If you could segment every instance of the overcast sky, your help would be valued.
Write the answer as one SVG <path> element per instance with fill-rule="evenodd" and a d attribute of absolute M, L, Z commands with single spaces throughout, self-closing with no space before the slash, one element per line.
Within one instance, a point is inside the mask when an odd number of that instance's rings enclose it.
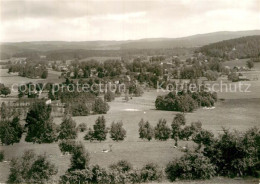
<path fill-rule="evenodd" d="M 13 42 L 22 41 L 40 41 L 55 40 L 74 41 L 97 40 L 121 40 L 162 37 L 181 37 L 196 34 L 220 31 L 231 31 L 260 29 L 260 0 L 187 0 L 157 1 L 141 1 L 137 0 L 133 1 L 95 1 L 83 0 L 79 1 L 75 0 L 46 0 L 34 1 L 25 0 L 21 1 L 7 0 L 1 0 L 1 15 L 0 42 L 9 41 Z"/>

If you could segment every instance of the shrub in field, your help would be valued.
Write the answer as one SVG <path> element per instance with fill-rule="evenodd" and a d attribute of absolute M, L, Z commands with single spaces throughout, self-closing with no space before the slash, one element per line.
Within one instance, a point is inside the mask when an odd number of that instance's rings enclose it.
<path fill-rule="evenodd" d="M 95 113 L 100 114 L 106 114 L 109 109 L 109 106 L 106 101 L 105 103 L 101 98 L 97 98 L 94 103 L 92 108 L 94 109 L 92 109 Z"/>
<path fill-rule="evenodd" d="M 193 135 L 193 130 L 192 132 L 191 126 L 185 126 L 184 128 L 180 130 L 179 134 L 179 138 L 182 140 L 187 140 L 187 142 L 192 135 Z"/>
<path fill-rule="evenodd" d="M 248 60 L 247 63 L 246 63 L 248 68 L 250 69 L 254 67 L 254 62 L 252 60 Z"/>
<path fill-rule="evenodd" d="M 190 127 L 193 133 L 200 131 L 202 128 L 202 123 L 199 121 L 195 122 L 193 122 L 191 123 L 191 127 Z"/>
<path fill-rule="evenodd" d="M 111 177 L 108 173 L 106 169 L 102 168 L 98 165 L 95 165 L 91 167 L 92 173 L 92 177 L 91 182 L 94 183 L 100 183 L 104 184 L 111 183 Z"/>
<path fill-rule="evenodd" d="M 141 119 L 141 121 L 139 123 L 139 138 L 143 139 L 147 139 L 149 141 L 153 138 L 154 134 L 154 130 L 153 128 L 147 120 L 145 123 L 143 119 Z"/>
<path fill-rule="evenodd" d="M 209 179 L 215 175 L 216 174 L 215 167 L 210 161 L 210 159 L 204 156 L 200 153 L 195 153 L 187 152 L 186 154 L 179 159 L 177 159 L 169 163 L 168 164 L 165 170 L 167 177 L 170 181 L 174 181 L 177 179 L 187 179 L 191 180 L 198 179 Z"/>
<path fill-rule="evenodd" d="M 62 122 L 60 126 L 60 130 L 58 138 L 61 139 L 75 139 L 77 136 L 76 122 L 69 116 L 65 116 L 67 117 L 64 117 Z"/>
<path fill-rule="evenodd" d="M 67 171 L 65 174 L 60 177 L 60 181 L 59 183 L 63 184 L 67 184 L 69 183 L 74 184 L 78 183 L 79 184 L 87 184 L 92 182 L 92 172 L 89 168 L 85 168 L 87 169 L 79 170 Z"/>
<path fill-rule="evenodd" d="M 142 182 L 161 181 L 162 180 L 163 174 L 162 170 L 159 167 L 159 166 L 153 163 L 149 163 L 145 165 L 140 171 L 140 175 Z"/>
<path fill-rule="evenodd" d="M 18 158 L 13 159 L 10 163 L 10 173 L 8 179 L 8 183 L 47 183 L 51 178 L 51 177 L 57 173 L 57 171 L 56 167 L 52 163 L 47 160 L 46 155 L 38 155 L 38 156 L 31 150 L 27 150 L 22 157 L 18 159 Z"/>
<path fill-rule="evenodd" d="M 132 164 L 125 160 L 121 160 L 119 161 L 115 164 L 110 165 L 109 168 L 112 170 L 118 170 L 120 172 L 130 172 L 128 171 L 132 170 L 133 167 Z"/>
<path fill-rule="evenodd" d="M 208 146 L 212 143 L 214 142 L 214 134 L 212 132 L 205 130 L 203 130 L 203 129 L 199 131 L 194 134 L 193 135 L 192 140 L 196 143 L 198 144 L 198 148 L 196 149 L 200 149 L 202 145 L 207 146 Z"/>
<path fill-rule="evenodd" d="M 110 131 L 110 135 L 111 139 L 115 141 L 119 141 L 124 140 L 124 139 L 126 136 L 126 131 L 123 127 L 123 124 L 121 120 L 120 122 L 114 123 L 114 121 L 111 125 Z"/>
<path fill-rule="evenodd" d="M 217 71 L 207 70 L 205 75 L 208 80 L 211 81 L 216 81 L 218 78 L 218 72 Z"/>
<path fill-rule="evenodd" d="M 72 109 L 70 109 L 72 116 L 85 116 L 89 115 L 90 111 L 90 110 L 86 105 L 84 102 L 75 102 L 70 108 Z"/>
<path fill-rule="evenodd" d="M 87 130 L 87 125 L 84 123 L 80 123 L 77 128 L 78 131 L 83 132 Z"/>
<path fill-rule="evenodd" d="M 110 102 L 114 100 L 115 98 L 115 94 L 109 90 L 109 91 L 106 92 L 104 96 L 104 100 L 107 102 Z"/>
<path fill-rule="evenodd" d="M 163 141 L 167 141 L 165 140 L 169 139 L 171 132 L 170 128 L 167 125 L 167 123 L 165 119 L 160 119 L 158 123 L 154 129 L 155 139 L 161 140 Z"/>
<path fill-rule="evenodd" d="M 214 142 L 204 148 L 204 155 L 208 157 L 211 161 L 211 162 L 217 166 L 217 172 L 225 176 L 231 176 L 231 177 L 239 175 L 240 176 L 250 175 L 254 175 L 259 168 L 259 165 L 260 133 L 259 129 L 255 127 L 249 130 L 244 133 L 236 131 L 232 132 L 224 129 L 224 133 L 219 136 Z"/>
<path fill-rule="evenodd" d="M 182 126 L 186 124 L 186 120 L 184 114 L 180 113 L 176 114 L 173 120 L 176 124 L 182 125 Z"/>
<path fill-rule="evenodd" d="M 0 161 L 1 163 L 4 159 L 4 151 L 0 151 Z"/>
<path fill-rule="evenodd" d="M 233 72 L 228 75 L 228 80 L 233 81 L 231 82 L 235 82 L 239 81 L 239 76 L 235 73 Z"/>
<path fill-rule="evenodd" d="M 67 152 L 70 153 L 72 153 L 74 148 L 76 144 L 75 140 L 69 139 L 65 139 L 67 140 L 62 140 L 59 144 L 60 151 L 64 154 Z"/>
<path fill-rule="evenodd" d="M 91 143 L 94 139 L 95 140 L 94 136 L 94 132 L 92 128 L 89 128 L 88 131 L 84 137 L 84 140 L 90 140 Z"/>

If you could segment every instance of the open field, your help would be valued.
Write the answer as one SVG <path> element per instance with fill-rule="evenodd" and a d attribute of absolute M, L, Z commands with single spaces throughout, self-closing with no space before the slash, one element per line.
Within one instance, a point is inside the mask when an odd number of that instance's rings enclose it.
<path fill-rule="evenodd" d="M 7 69 L 1 69 L 0 67 L 0 83 L 2 83 L 11 88 L 11 94 L 8 96 L 17 97 L 18 94 L 17 89 L 18 91 L 17 87 L 18 85 L 25 84 L 30 82 L 35 83 L 60 83 L 64 81 L 64 79 L 60 79 L 59 77 L 61 74 L 61 72 L 59 72 L 51 70 L 48 71 L 48 75 L 47 79 L 33 79 L 25 77 L 18 76 L 18 73 L 11 73 L 9 74 Z M 12 86 L 13 84 L 13 89 L 15 90 L 12 90 Z"/>
<path fill-rule="evenodd" d="M 246 66 L 246 64 L 249 59 L 240 59 L 236 60 L 233 60 L 224 62 L 223 65 L 224 66 L 229 66 L 231 68 L 235 67 L 233 66 L 237 66 L 241 67 Z M 260 70 L 260 63 L 254 63 L 254 67 L 253 70 Z"/>
<path fill-rule="evenodd" d="M 163 167 L 171 160 L 184 154 L 180 150 L 173 148 L 173 141 L 171 140 L 161 142 L 153 140 L 149 142 L 140 140 L 138 137 L 138 123 L 141 118 L 149 121 L 154 127 L 160 118 L 164 118 L 167 120 L 169 127 L 174 115 L 178 112 L 162 111 L 154 110 L 154 103 L 155 99 L 158 94 L 155 90 L 144 93 L 143 97 L 135 97 L 127 103 L 122 101 L 123 96 L 118 98 L 113 102 L 109 102 L 110 110 L 108 114 L 104 115 L 108 126 L 114 121 L 122 120 L 127 131 L 127 138 L 122 142 L 114 142 L 109 138 L 105 141 L 100 143 L 96 142 L 91 143 L 83 140 L 84 133 L 79 133 L 78 140 L 83 142 L 86 148 L 90 152 L 91 158 L 91 164 L 99 164 L 106 167 L 118 160 L 125 159 L 132 163 L 135 167 L 139 168 L 147 162 L 154 162 Z M 250 96 L 240 99 L 240 95 L 236 94 L 238 98 L 229 98 L 229 96 L 224 94 L 221 97 L 225 98 L 225 101 L 221 101 L 216 104 L 215 109 L 209 110 L 201 108 L 194 112 L 186 114 L 187 124 L 198 120 L 202 122 L 204 128 L 210 130 L 216 135 L 221 132 L 222 127 L 244 131 L 251 127 L 255 126 L 259 127 L 260 114 L 258 113 L 260 108 L 260 97 L 259 99 L 256 92 Z M 21 155 L 25 149 L 33 149 L 38 153 L 46 153 L 49 157 L 57 166 L 59 170 L 57 177 L 65 172 L 69 165 L 69 155 L 62 156 L 57 143 L 53 144 L 32 144 L 21 141 L 21 143 L 10 146 L 2 146 L 1 149 L 4 149 L 8 160 L 15 156 Z M 88 127 L 91 127 L 94 123 L 98 116 L 99 115 L 91 115 L 93 116 L 77 117 L 72 118 L 78 123 L 86 123 Z M 9 170 L 8 166 L 2 168 L 0 177 L 0 181 L 5 181 Z M 190 141 L 181 141 L 179 146 L 187 146 L 192 147 L 195 145 Z M 106 153 L 102 153 L 102 149 L 108 149 L 111 143 L 113 152 Z M 60 118 L 55 118 L 54 120 L 56 124 L 60 124 L 62 119 Z M 0 163 L 1 166 L 8 164 L 6 163 Z"/>
<path fill-rule="evenodd" d="M 99 164 L 103 167 L 107 167 L 111 164 L 119 160 L 124 159 L 129 161 L 137 168 L 142 167 L 145 163 L 154 162 L 163 168 L 168 162 L 177 157 L 180 157 L 183 153 L 179 149 L 173 148 L 173 140 L 162 142 L 153 140 L 149 142 L 140 140 L 138 133 L 138 123 L 141 119 L 148 120 L 154 127 L 160 118 L 165 118 L 170 126 L 172 119 L 177 112 L 155 110 L 154 104 L 155 100 L 158 95 L 166 94 L 166 92 L 151 90 L 145 92 L 142 97 L 134 97 L 127 102 L 124 102 L 123 97 L 119 97 L 114 101 L 109 103 L 111 109 L 104 115 L 108 126 L 114 121 L 123 121 L 124 127 L 127 131 L 127 138 L 122 142 L 113 142 L 107 135 L 107 140 L 102 143 L 85 141 L 83 139 L 85 133 L 78 133 L 78 141 L 82 141 L 86 148 L 90 152 L 91 160 L 91 164 Z M 187 124 L 196 121 L 201 121 L 204 128 L 213 132 L 216 136 L 222 132 L 222 127 L 244 131 L 255 126 L 260 128 L 259 120 L 260 116 L 259 112 L 260 106 L 260 80 L 255 81 L 244 81 L 243 84 L 250 84 L 250 92 L 246 93 L 242 92 L 219 92 L 218 97 L 225 100 L 216 102 L 215 109 L 208 110 L 201 108 L 192 113 L 186 113 Z M 39 153 L 46 153 L 49 159 L 55 163 L 59 170 L 56 179 L 66 171 L 70 163 L 70 156 L 61 154 L 57 143 L 51 144 L 38 144 L 26 143 L 23 135 L 23 139 L 19 144 L 15 144 L 11 146 L 0 146 L 0 149 L 5 149 L 6 160 L 8 161 L 13 157 L 20 156 L 25 149 L 32 149 Z M 195 182 L 193 183 L 253 183 L 258 181 L 255 179 L 240 180 L 221 178 L 215 178 L 211 180 Z M 93 127 L 92 126 L 99 115 L 85 116 L 73 117 L 77 124 L 84 123 L 89 127 Z M 9 162 L 2 162 L 0 165 L 0 182 L 6 182 L 9 171 Z M 185 146 L 192 147 L 195 145 L 190 141 L 180 141 L 179 146 Z M 13 76 L 9 82 L 13 82 L 16 79 L 24 82 L 26 78 Z M 49 72 L 49 78 L 57 79 L 58 74 L 54 72 Z M 104 153 L 101 151 L 108 148 L 112 144 L 112 152 Z M 60 124 L 62 120 L 61 118 L 54 118 L 55 124 Z M 225 84 L 239 84 L 237 83 L 231 83 L 224 79 L 222 79 Z M 259 71 L 250 71 L 249 74 L 254 72 L 259 74 Z M 179 183 L 188 183 L 184 181 Z M 28 81 L 32 81 L 30 78 Z"/>

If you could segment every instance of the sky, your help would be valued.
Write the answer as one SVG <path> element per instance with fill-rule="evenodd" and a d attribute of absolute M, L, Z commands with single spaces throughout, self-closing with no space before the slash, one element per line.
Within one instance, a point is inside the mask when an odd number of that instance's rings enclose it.
<path fill-rule="evenodd" d="M 101 40 L 127 40 L 147 38 L 163 38 L 161 37 L 174 38 L 192 35 L 220 31 L 260 30 L 260 0 L 170 0 L 172 1 L 158 0 L 143 1 L 137 0 L 120 0 L 122 1 L 102 0 L 93 1 L 85 0 L 0 0 L 0 42 L 7 42 L 34 41 L 78 41 Z"/>

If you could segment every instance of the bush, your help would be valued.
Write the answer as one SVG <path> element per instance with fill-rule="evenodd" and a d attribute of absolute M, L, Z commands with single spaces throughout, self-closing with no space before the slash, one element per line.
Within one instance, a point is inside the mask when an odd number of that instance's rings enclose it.
<path fill-rule="evenodd" d="M 111 125 L 110 131 L 110 135 L 112 140 L 117 141 L 124 140 L 124 139 L 126 136 L 126 130 L 122 127 L 123 125 L 122 120 L 121 122 L 115 123 L 113 122 Z"/>
<path fill-rule="evenodd" d="M 106 94 L 105 92 L 104 99 L 106 102 L 110 102 L 114 100 L 115 98 L 115 94 L 113 92 L 109 91 L 108 90 Z"/>
<path fill-rule="evenodd" d="M 252 60 L 248 60 L 247 63 L 247 67 L 250 69 L 254 67 L 254 62 Z"/>
<path fill-rule="evenodd" d="M 239 81 L 239 76 L 235 73 L 233 72 L 228 75 L 228 80 L 233 81 L 231 82 L 235 82 Z"/>
<path fill-rule="evenodd" d="M 154 130 L 153 128 L 147 120 L 144 124 L 144 120 L 142 118 L 141 121 L 139 123 L 139 138 L 143 139 L 147 139 L 149 141 L 153 138 L 154 134 Z"/>
<path fill-rule="evenodd" d="M 187 142 L 192 135 L 193 135 L 193 130 L 192 132 L 191 126 L 185 126 L 184 128 L 180 130 L 179 134 L 179 138 L 182 140 L 187 140 Z"/>
<path fill-rule="evenodd" d="M 211 81 L 216 81 L 218 78 L 218 72 L 210 70 L 209 69 L 206 73 L 206 75 L 205 75 L 208 80 Z"/>
<path fill-rule="evenodd" d="M 57 170 L 55 166 L 56 165 L 54 165 L 48 161 L 46 155 L 40 155 L 36 156 L 34 152 L 30 150 L 27 150 L 22 157 L 18 159 L 18 158 L 13 159 L 10 163 L 10 172 L 8 180 L 8 183 L 46 183 L 50 180 L 53 175 L 57 174 Z"/>
<path fill-rule="evenodd" d="M 93 106 L 93 111 L 98 114 L 106 114 L 109 109 L 109 105 L 100 98 L 97 98 L 94 103 Z"/>
<path fill-rule="evenodd" d="M 211 160 L 204 156 L 200 153 L 194 153 L 188 152 L 183 156 L 179 159 L 177 159 L 169 163 L 168 164 L 165 170 L 167 177 L 170 181 L 174 181 L 177 179 L 186 179 L 190 180 L 199 179 L 209 179 L 215 175 L 216 174 L 215 167 L 210 161 Z"/>
<path fill-rule="evenodd" d="M 77 130 L 80 130 L 78 131 L 83 132 L 87 130 L 87 127 L 85 123 L 80 123 L 77 128 Z"/>
<path fill-rule="evenodd" d="M 142 169 L 141 168 L 140 175 L 142 182 L 161 181 L 162 180 L 163 174 L 162 170 L 160 170 L 159 166 L 153 163 L 148 163 L 150 164 L 146 164 Z"/>
<path fill-rule="evenodd" d="M 70 153 L 72 153 L 76 144 L 76 141 L 74 140 L 69 139 L 67 140 L 62 140 L 59 144 L 60 151 L 64 154 L 67 152 Z"/>
<path fill-rule="evenodd" d="M 168 127 L 166 123 L 167 123 L 165 119 L 160 119 L 158 123 L 154 129 L 155 139 L 161 140 L 163 141 L 167 141 L 165 140 L 169 139 L 171 133 L 171 129 Z"/>
<path fill-rule="evenodd" d="M 65 184 L 69 183 L 73 183 L 77 184 L 75 183 L 86 184 L 91 183 L 93 175 L 92 176 L 92 172 L 88 167 L 87 169 L 79 170 L 68 171 L 63 175 L 60 177 L 60 183 Z"/>
<path fill-rule="evenodd" d="M 198 149 L 200 149 L 202 145 L 207 146 L 208 146 L 212 143 L 214 142 L 214 134 L 212 132 L 205 130 L 203 130 L 203 129 L 193 134 L 192 140 L 196 143 L 198 144 Z"/>
<path fill-rule="evenodd" d="M 132 170 L 133 166 L 132 168 L 132 164 L 125 160 L 121 160 L 119 161 L 118 162 L 118 163 L 110 165 L 109 168 L 112 170 L 116 170 L 120 172 L 130 172 L 128 171 Z"/>
<path fill-rule="evenodd" d="M 71 110 L 72 116 L 85 116 L 89 115 L 90 111 L 90 110 L 86 105 L 84 102 L 80 102 L 75 104 L 74 103 L 71 107 Z"/>
<path fill-rule="evenodd" d="M 111 183 L 111 178 L 106 170 L 107 169 L 102 168 L 98 165 L 94 165 L 93 167 L 92 165 L 92 177 L 91 182 L 94 183 L 102 183 L 104 184 Z"/>
<path fill-rule="evenodd" d="M 0 151 L 0 161 L 1 163 L 4 159 L 4 151 L 2 151 L 4 150 Z"/>
<path fill-rule="evenodd" d="M 89 127 L 89 129 L 85 136 L 84 135 L 84 140 L 90 140 L 91 143 L 94 139 L 95 140 L 94 136 L 94 132 L 91 127 L 90 129 Z"/>

